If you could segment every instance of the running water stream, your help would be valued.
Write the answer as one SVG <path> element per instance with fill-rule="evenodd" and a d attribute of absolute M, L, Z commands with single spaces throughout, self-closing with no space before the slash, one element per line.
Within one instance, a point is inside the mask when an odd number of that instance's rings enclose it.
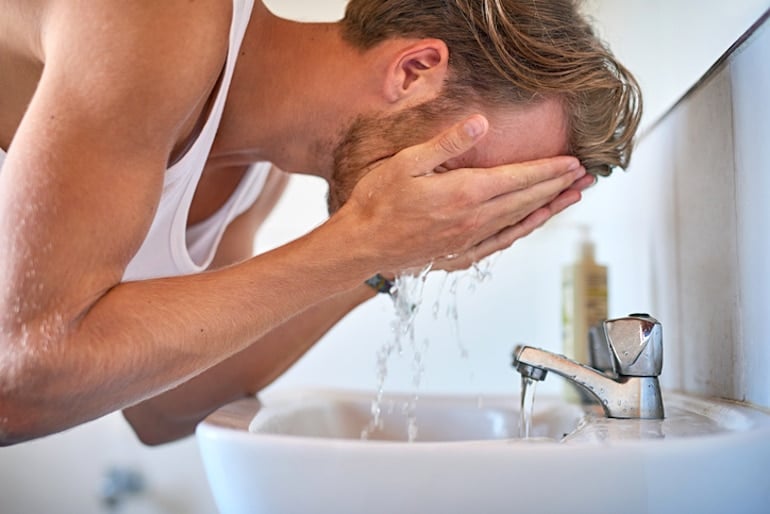
<path fill-rule="evenodd" d="M 520 438 L 525 440 L 530 438 L 531 434 L 532 419 L 534 406 L 534 401 L 537 383 L 537 381 L 523 375 L 521 377 L 521 395 L 520 418 L 519 432 Z"/>

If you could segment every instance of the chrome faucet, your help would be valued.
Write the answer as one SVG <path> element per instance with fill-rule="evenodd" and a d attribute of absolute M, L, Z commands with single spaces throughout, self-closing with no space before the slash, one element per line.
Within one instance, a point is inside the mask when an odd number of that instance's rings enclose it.
<path fill-rule="evenodd" d="M 664 410 L 658 378 L 662 369 L 662 328 L 659 322 L 647 314 L 632 314 L 627 317 L 607 320 L 591 330 L 589 353 L 593 367 L 578 363 L 567 358 L 541 349 L 520 345 L 514 350 L 513 365 L 522 376 L 536 380 L 544 380 L 548 372 L 552 371 L 579 386 L 599 402 L 608 418 L 664 419 Z"/>

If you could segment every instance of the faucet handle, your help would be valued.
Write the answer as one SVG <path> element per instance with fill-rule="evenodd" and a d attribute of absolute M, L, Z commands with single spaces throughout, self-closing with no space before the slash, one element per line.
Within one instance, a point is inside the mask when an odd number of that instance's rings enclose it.
<path fill-rule="evenodd" d="M 617 373 L 616 364 L 614 359 L 607 339 L 607 335 L 604 329 L 604 322 L 600 322 L 589 329 L 588 339 L 589 343 L 589 365 L 595 369 L 617 378 Z"/>
<path fill-rule="evenodd" d="M 607 342 L 611 351 L 617 373 L 621 376 L 630 376 L 651 377 L 660 375 L 662 368 L 662 326 L 657 320 L 647 314 L 632 314 L 623 318 L 607 320 L 603 323 Z"/>

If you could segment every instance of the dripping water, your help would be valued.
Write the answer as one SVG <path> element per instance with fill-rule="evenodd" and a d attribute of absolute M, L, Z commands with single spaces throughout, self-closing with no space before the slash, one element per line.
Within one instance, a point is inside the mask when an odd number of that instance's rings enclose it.
<path fill-rule="evenodd" d="M 411 353 L 412 385 L 415 392 L 402 407 L 402 412 L 406 417 L 406 429 L 408 442 L 416 441 L 418 435 L 417 408 L 419 397 L 419 391 L 425 371 L 425 359 L 429 346 L 429 340 L 425 337 L 418 345 L 415 331 L 416 319 L 422 305 L 424 288 L 427 278 L 432 266 L 430 265 L 414 275 L 401 275 L 396 278 L 394 288 L 391 295 L 395 312 L 395 318 L 392 324 L 392 338 L 380 347 L 376 355 L 376 371 L 377 387 L 375 397 L 372 401 L 370 411 L 370 421 L 361 433 L 361 439 L 368 439 L 376 431 L 384 429 L 383 404 L 385 384 L 388 374 L 388 365 L 394 354 L 402 357 L 406 353 Z M 461 337 L 458 307 L 458 293 L 460 281 L 466 277 L 470 278 L 469 292 L 475 291 L 476 285 L 491 280 L 491 270 L 497 256 L 493 256 L 473 265 L 469 271 L 445 274 L 440 285 L 438 296 L 432 307 L 433 320 L 438 321 L 442 309 L 441 300 L 445 287 L 449 282 L 448 301 L 445 307 L 445 316 L 450 320 L 452 333 L 461 358 L 468 363 L 471 383 L 474 383 L 475 375 L 470 359 L 470 354 Z M 482 400 L 479 394 L 478 405 L 482 406 Z"/>

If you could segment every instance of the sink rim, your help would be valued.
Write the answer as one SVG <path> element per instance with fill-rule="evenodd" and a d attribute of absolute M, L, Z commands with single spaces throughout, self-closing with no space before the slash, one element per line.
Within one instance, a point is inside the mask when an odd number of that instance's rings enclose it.
<path fill-rule="evenodd" d="M 591 448 L 593 453 L 597 447 L 614 448 L 642 446 L 646 448 L 654 446 L 671 450 L 675 445 L 682 447 L 741 440 L 745 438 L 770 438 L 770 410 L 737 401 L 704 397 L 676 391 L 664 391 L 664 403 L 710 406 L 735 410 L 733 414 L 746 417 L 751 426 L 741 430 L 727 430 L 723 432 L 686 437 L 654 439 L 638 438 L 620 438 L 601 441 L 569 441 L 569 435 L 579 432 L 580 426 L 564 438 L 557 440 L 543 440 L 529 441 L 515 438 L 454 440 L 450 441 L 418 441 L 335 438 L 301 435 L 294 435 L 249 431 L 249 424 L 261 409 L 288 409 L 292 403 L 310 399 L 325 399 L 332 401 L 340 399 L 370 400 L 374 398 L 374 393 L 370 391 L 317 388 L 298 388 L 270 392 L 264 396 L 243 398 L 221 407 L 204 419 L 196 428 L 196 437 L 228 437 L 254 444 L 259 441 L 276 446 L 294 446 L 348 448 L 364 448 L 368 451 L 389 450 L 400 447 L 409 447 L 411 451 L 434 451 L 438 447 L 443 449 L 488 448 L 498 451 L 503 447 L 518 451 L 546 451 L 559 447 L 557 451 L 564 452 L 568 449 Z M 502 402 L 509 406 L 518 404 L 517 394 L 507 395 L 495 394 L 473 395 L 442 393 L 421 393 L 419 401 L 455 403 L 459 400 L 476 402 L 480 395 L 483 401 L 482 408 L 495 406 Z M 560 396 L 552 395 L 538 396 L 541 406 L 567 405 Z M 578 411 L 582 410 L 584 415 L 583 421 L 590 423 L 590 417 L 601 411 L 598 405 L 582 407 L 571 405 Z M 387 393 L 385 400 L 413 397 L 413 393 Z M 617 420 L 625 423 L 634 420 Z"/>

